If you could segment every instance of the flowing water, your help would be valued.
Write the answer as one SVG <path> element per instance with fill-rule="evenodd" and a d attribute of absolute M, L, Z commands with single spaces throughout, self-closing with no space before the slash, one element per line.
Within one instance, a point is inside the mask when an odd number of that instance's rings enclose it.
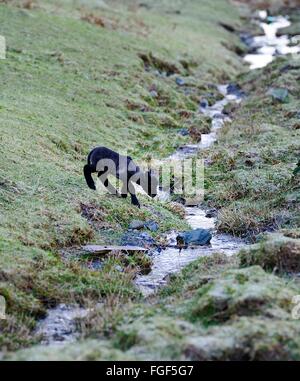
<path fill-rule="evenodd" d="M 215 218 L 207 218 L 204 210 L 198 207 L 186 207 L 186 218 L 192 228 L 200 228 L 209 229 L 213 232 L 213 237 L 209 246 L 200 246 L 196 248 L 188 248 L 180 251 L 176 248 L 169 248 L 159 253 L 154 254 L 153 261 L 153 265 L 151 273 L 147 275 L 137 277 L 135 282 L 143 294 L 147 296 L 154 292 L 159 288 L 166 284 L 168 280 L 168 275 L 178 272 L 190 263 L 201 257 L 212 255 L 214 253 L 224 253 L 227 255 L 231 255 L 237 252 L 245 245 L 244 241 L 227 234 L 223 234 L 215 233 Z M 169 243 L 175 245 L 176 243 L 176 234 L 175 232 L 169 236 Z"/>
<path fill-rule="evenodd" d="M 291 54 L 296 54 L 300 52 L 300 45 L 292 46 L 292 42 L 288 35 L 277 36 L 277 32 L 281 29 L 290 26 L 291 23 L 287 17 L 280 16 L 268 18 L 267 12 L 261 11 L 259 15 L 261 21 L 260 25 L 264 33 L 263 35 L 254 37 L 251 41 L 249 45 L 254 52 L 245 56 L 245 61 L 250 64 L 250 69 L 262 68 L 272 62 L 277 56 Z M 271 19 L 272 22 L 268 21 Z"/>
<path fill-rule="evenodd" d="M 78 338 L 78 334 L 76 324 L 76 319 L 84 318 L 88 314 L 89 310 L 75 306 L 68 306 L 64 304 L 61 304 L 48 311 L 46 318 L 40 321 L 38 325 L 36 330 L 36 334 L 41 336 L 42 338 L 41 344 L 47 345 L 51 344 L 55 344 L 57 345 L 68 342 L 73 342 Z"/>
<path fill-rule="evenodd" d="M 146 297 L 167 282 L 168 275 L 179 271 L 187 265 L 200 257 L 211 255 L 215 252 L 222 252 L 229 256 L 237 252 L 245 245 L 244 241 L 229 235 L 219 233 L 215 231 L 216 218 L 208 218 L 204 209 L 200 207 L 186 207 L 186 218 L 192 229 L 201 228 L 210 229 L 213 234 L 210 246 L 206 246 L 185 249 L 180 251 L 174 248 L 169 248 L 159 253 L 154 253 L 152 270 L 150 274 L 136 277 L 136 284 Z M 250 64 L 250 69 L 255 69 L 263 67 L 273 61 L 276 56 L 300 52 L 300 46 L 291 46 L 291 40 L 286 36 L 277 37 L 277 31 L 290 25 L 288 18 L 280 16 L 272 18 L 272 23 L 268 19 L 267 12 L 261 11 L 259 14 L 261 26 L 264 34 L 253 38 L 249 45 L 253 53 L 245 55 L 245 61 Z M 76 341 L 78 334 L 76 330 L 76 320 L 86 316 L 89 310 L 74 306 L 60 305 L 48 311 L 47 317 L 39 322 L 36 332 L 43 337 L 42 343 L 46 345 Z M 182 159 L 195 155 L 200 150 L 210 147 L 217 139 L 218 130 L 223 127 L 225 122 L 230 122 L 230 118 L 223 113 L 224 107 L 230 102 L 241 102 L 242 94 L 230 93 L 228 85 L 219 85 L 218 90 L 225 97 L 210 107 L 200 107 L 199 112 L 212 117 L 211 133 L 202 135 L 201 143 L 194 145 L 188 145 L 181 148 L 174 153 L 170 158 Z M 170 245 L 175 244 L 177 234 L 174 232 L 168 237 Z M 167 199 L 169 195 L 165 194 L 163 198 Z"/>
<path fill-rule="evenodd" d="M 168 275 L 178 272 L 187 265 L 200 257 L 212 255 L 215 252 L 223 253 L 227 255 L 231 255 L 239 251 L 245 245 L 244 241 L 227 234 L 222 234 L 215 232 L 215 225 L 216 219 L 207 217 L 204 209 L 200 207 L 186 207 L 186 219 L 192 229 L 202 228 L 211 230 L 213 237 L 209 246 L 201 246 L 179 250 L 179 249 L 171 247 L 153 255 L 153 264 L 151 272 L 146 275 L 138 276 L 135 281 L 136 284 L 143 294 L 147 296 L 154 292 L 160 287 L 166 284 L 168 279 Z M 241 96 L 227 92 L 229 88 L 227 84 L 224 86 L 218 86 L 218 90 L 225 97 L 220 101 L 216 102 L 213 106 L 200 107 L 200 112 L 212 118 L 211 132 L 207 134 L 203 134 L 200 143 L 196 145 L 188 145 L 183 147 L 170 156 L 171 159 L 182 159 L 196 155 L 198 151 L 209 147 L 216 141 L 218 130 L 222 128 L 225 122 L 230 122 L 230 118 L 223 113 L 224 107 L 230 102 L 241 103 Z M 168 237 L 169 245 L 176 246 L 176 231 Z M 162 197 L 166 199 L 166 193 Z"/>

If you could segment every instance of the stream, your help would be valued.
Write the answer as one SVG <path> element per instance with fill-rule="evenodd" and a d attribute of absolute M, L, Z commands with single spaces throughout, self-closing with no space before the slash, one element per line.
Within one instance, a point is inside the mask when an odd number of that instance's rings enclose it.
<path fill-rule="evenodd" d="M 186 218 L 192 229 L 202 228 L 211 230 L 213 237 L 209 246 L 201 246 L 179 250 L 175 248 L 168 248 L 159 252 L 155 252 L 152 258 L 153 264 L 151 272 L 147 275 L 140 275 L 135 279 L 135 283 L 144 296 L 148 296 L 167 283 L 169 275 L 178 272 L 190 263 L 201 257 L 211 255 L 215 252 L 223 253 L 230 256 L 238 252 L 246 244 L 243 240 L 227 234 L 221 234 L 215 230 L 216 217 L 208 218 L 205 209 L 198 207 L 185 207 L 186 213 Z M 251 70 L 265 67 L 279 55 L 296 54 L 300 52 L 300 46 L 292 46 L 292 42 L 287 35 L 277 37 L 277 31 L 281 28 L 285 28 L 291 24 L 288 18 L 283 16 L 271 17 L 265 11 L 261 11 L 256 14 L 264 34 L 253 37 L 246 42 L 252 54 L 248 54 L 243 58 L 250 66 Z M 76 320 L 85 317 L 89 310 L 75 306 L 67 306 L 62 304 L 48 311 L 46 318 L 38 322 L 36 330 L 37 335 L 41 335 L 42 339 L 41 345 L 57 345 L 69 342 L 74 342 L 79 337 L 76 328 Z M 200 143 L 187 145 L 177 150 L 170 158 L 182 159 L 196 155 L 199 151 L 210 147 L 217 139 L 218 130 L 222 128 L 226 122 L 230 122 L 230 118 L 224 114 L 224 107 L 230 102 L 241 102 L 244 95 L 239 89 L 231 85 L 219 85 L 218 90 L 223 95 L 223 99 L 212 106 L 203 105 L 199 107 L 199 112 L 212 118 L 211 132 L 203 135 Z M 170 246 L 176 245 L 176 232 L 172 232 L 168 237 Z"/>
<path fill-rule="evenodd" d="M 187 248 L 180 251 L 175 248 L 168 248 L 158 253 L 154 253 L 152 260 L 153 261 L 152 270 L 149 274 L 138 276 L 135 281 L 136 284 L 144 296 L 148 296 L 167 283 L 169 274 L 178 272 L 190 263 L 200 257 L 212 255 L 215 252 L 223 253 L 227 255 L 232 255 L 239 251 L 245 244 L 243 240 L 234 237 L 228 234 L 222 234 L 215 232 L 216 217 L 206 217 L 206 211 L 200 207 L 185 207 L 186 215 L 186 219 L 192 229 L 202 228 L 211 230 L 213 236 L 210 245 Z M 200 143 L 196 145 L 190 145 L 184 146 L 177 150 L 170 158 L 175 159 L 184 159 L 196 155 L 201 150 L 210 147 L 217 139 L 218 130 L 222 128 L 225 122 L 230 122 L 230 118 L 223 113 L 224 107 L 230 102 L 241 102 L 242 96 L 238 89 L 234 89 L 237 94 L 233 94 L 232 90 L 232 86 L 222 85 L 217 88 L 224 98 L 216 103 L 212 106 L 200 107 L 199 112 L 211 118 L 211 132 L 207 134 L 202 134 Z M 176 239 L 177 233 L 175 232 L 168 237 L 168 244 L 172 246 L 176 245 Z"/>
<path fill-rule="evenodd" d="M 196 248 L 188 248 L 180 251 L 174 248 L 169 248 L 161 252 L 154 255 L 152 271 L 147 275 L 137 277 L 136 284 L 144 295 L 147 296 L 153 293 L 160 287 L 166 284 L 170 274 L 178 272 L 188 264 L 200 257 L 208 256 L 216 252 L 232 255 L 238 252 L 246 243 L 242 240 L 227 234 L 222 234 L 215 231 L 215 226 L 216 218 L 210 218 L 206 217 L 206 211 L 200 207 L 186 207 L 186 219 L 192 229 L 202 228 L 212 230 L 213 237 L 209 246 L 200 246 Z M 248 45 L 252 52 L 251 54 L 247 54 L 244 59 L 250 66 L 250 70 L 253 70 L 264 67 L 273 61 L 277 56 L 289 54 L 296 54 L 300 52 L 300 46 L 291 46 L 291 41 L 287 35 L 277 37 L 277 33 L 279 29 L 290 26 L 291 24 L 287 17 L 280 16 L 274 17 L 269 17 L 266 11 L 261 11 L 257 14 L 260 26 L 264 34 L 260 36 L 256 36 L 251 39 Z M 210 133 L 202 135 L 200 144 L 196 145 L 189 145 L 182 147 L 171 156 L 171 158 L 183 159 L 197 154 L 199 150 L 205 149 L 211 146 L 217 139 L 218 130 L 222 128 L 226 122 L 231 122 L 230 118 L 224 114 L 224 107 L 229 103 L 240 103 L 244 95 L 240 89 L 234 85 L 219 85 L 218 90 L 225 97 L 220 101 L 216 102 L 213 106 L 200 107 L 199 111 L 212 119 Z M 176 232 L 168 238 L 170 246 L 176 244 Z"/>

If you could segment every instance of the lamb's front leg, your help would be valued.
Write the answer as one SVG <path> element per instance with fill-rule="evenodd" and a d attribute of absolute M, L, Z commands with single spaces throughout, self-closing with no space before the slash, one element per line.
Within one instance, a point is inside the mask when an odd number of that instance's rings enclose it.
<path fill-rule="evenodd" d="M 127 182 L 123 182 L 123 185 L 121 191 L 121 197 L 125 199 L 126 197 L 127 199 L 128 193 L 128 187 Z"/>
<path fill-rule="evenodd" d="M 102 171 L 98 173 L 98 176 L 100 180 L 104 186 L 108 191 L 111 194 L 119 196 L 119 194 L 117 190 L 114 187 L 109 181 L 107 178 L 107 173 L 106 171 Z"/>

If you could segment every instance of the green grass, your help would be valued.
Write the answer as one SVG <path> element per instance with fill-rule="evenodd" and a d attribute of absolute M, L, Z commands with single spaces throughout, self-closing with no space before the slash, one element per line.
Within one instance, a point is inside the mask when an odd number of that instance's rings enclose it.
<path fill-rule="evenodd" d="M 96 145 L 105 145 L 123 153 L 127 152 L 139 161 L 150 156 L 163 157 L 188 140 L 179 136 L 178 131 L 187 121 L 178 110 L 196 111 L 200 97 L 212 91 L 212 100 L 216 95 L 208 84 L 233 77 L 240 69 L 240 59 L 224 46 L 239 44 L 238 40 L 218 25 L 219 21 L 239 24 L 238 10 L 224 0 L 210 1 L 147 1 L 151 9 L 136 9 L 134 1 L 119 2 L 107 1 L 107 7 L 97 9 L 95 2 L 41 1 L 26 2 L 17 0 L 0 5 L 0 33 L 5 36 L 7 43 L 7 59 L 0 61 L 1 86 L 0 113 L 1 148 L 0 157 L 0 180 L 1 292 L 8 300 L 8 320 L 2 323 L 0 346 L 11 350 L 28 345 L 35 340 L 32 331 L 36 321 L 48 307 L 63 301 L 85 303 L 117 294 L 126 299 L 140 297 L 132 285 L 132 277 L 140 262 L 135 259 L 124 265 L 128 270 L 121 274 L 113 269 L 120 262 L 120 258 L 112 258 L 100 273 L 84 268 L 76 262 L 62 260 L 59 254 L 60 249 L 88 242 L 101 243 L 115 243 L 133 218 L 157 220 L 161 225 L 158 234 L 174 228 L 181 229 L 186 228 L 186 224 L 172 206 L 142 198 L 143 208 L 139 210 L 131 206 L 129 201 L 93 193 L 86 186 L 82 173 L 82 168 L 89 150 Z M 179 76 L 184 77 L 190 90 L 190 96 L 176 85 L 174 77 L 163 78 L 154 74 L 159 61 L 164 67 L 175 66 Z M 146 71 L 140 53 L 156 57 L 151 71 Z M 88 16 L 92 20 L 103 19 L 104 27 L 82 20 Z M 88 220 L 83 214 L 83 206 L 88 208 L 96 218 Z M 158 99 L 150 96 L 150 88 L 157 89 Z M 171 13 L 179 7 L 182 14 Z"/>

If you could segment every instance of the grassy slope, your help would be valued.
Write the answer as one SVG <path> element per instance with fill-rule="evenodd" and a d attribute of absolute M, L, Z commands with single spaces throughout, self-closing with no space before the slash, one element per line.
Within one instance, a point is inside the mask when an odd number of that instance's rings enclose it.
<path fill-rule="evenodd" d="M 31 332 L 35 319 L 44 312 L 44 308 L 60 301 L 84 301 L 106 295 L 119 293 L 129 296 L 135 294 L 131 281 L 132 268 L 121 274 L 114 269 L 114 265 L 123 261 L 119 258 L 110 259 L 101 273 L 85 269 L 77 264 L 62 262 L 56 253 L 57 248 L 89 241 L 102 241 L 113 240 L 115 234 L 124 228 L 132 218 L 152 218 L 162 221 L 161 231 L 184 225 L 179 217 L 171 213 L 161 204 L 144 200 L 146 207 L 139 211 L 131 206 L 128 201 L 95 195 L 87 189 L 82 176 L 82 166 L 89 149 L 95 145 L 104 144 L 123 152 L 127 150 L 137 158 L 143 158 L 150 153 L 161 156 L 165 155 L 182 141 L 174 132 L 184 124 L 175 110 L 180 109 L 196 110 L 198 98 L 204 92 L 209 81 L 221 80 L 235 74 L 240 60 L 223 46 L 223 42 L 232 43 L 233 37 L 217 25 L 219 20 L 237 23 L 237 10 L 223 1 L 191 1 L 185 2 L 149 2 L 154 7 L 149 10 L 136 10 L 132 2 L 125 3 L 107 2 L 108 8 L 87 7 L 86 2 L 50 1 L 35 1 L 31 10 L 22 9 L 23 0 L 0 5 L 1 34 L 6 37 L 8 46 L 7 59 L 0 62 L 1 81 L 0 115 L 1 142 L 0 163 L 0 265 L 0 289 L 8 303 L 8 320 L 1 322 L 0 346 L 11 349 L 28 344 L 32 339 Z M 139 53 L 151 51 L 164 60 L 176 62 L 181 76 L 188 74 L 195 87 L 194 96 L 185 96 L 177 87 L 173 78 L 159 78 L 152 72 L 145 72 Z M 81 214 L 81 202 L 102 216 L 99 224 L 113 229 L 109 231 L 91 227 Z M 104 20 L 105 28 L 85 22 L 79 18 L 91 14 Z M 149 95 L 149 88 L 154 84 L 159 91 L 159 100 L 153 100 Z M 152 109 L 147 115 L 139 111 L 142 104 Z M 178 7 L 183 11 L 181 15 L 168 13 Z M 193 68 L 188 70 L 180 62 L 183 58 Z"/>

